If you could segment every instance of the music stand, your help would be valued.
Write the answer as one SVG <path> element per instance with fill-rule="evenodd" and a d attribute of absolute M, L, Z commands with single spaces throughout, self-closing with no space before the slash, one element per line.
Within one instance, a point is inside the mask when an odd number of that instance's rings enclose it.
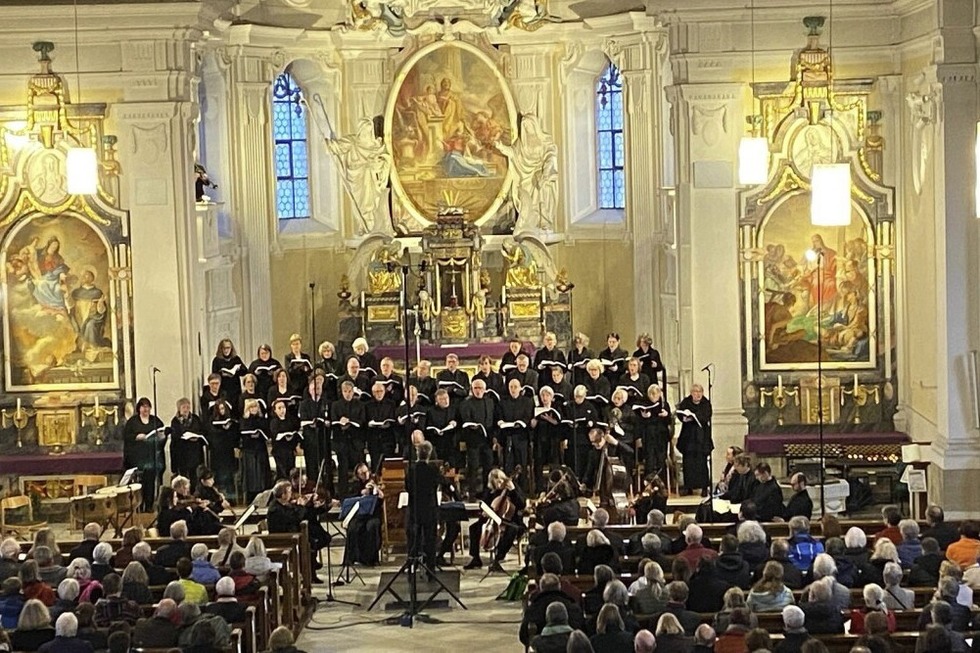
<path fill-rule="evenodd" d="M 359 511 L 359 503 L 355 502 L 346 516 L 343 520 L 342 525 L 347 536 L 345 538 L 343 563 L 334 582 L 334 586 L 341 586 L 347 584 L 351 584 L 353 576 L 358 578 L 365 587 L 367 585 L 357 570 L 350 561 L 349 556 L 350 539 L 349 534 L 349 526 Z M 328 568 L 328 579 L 331 571 Z M 329 551 L 328 553 L 328 564 L 329 562 Z"/>
<path fill-rule="evenodd" d="M 362 606 L 360 602 L 351 601 L 339 599 L 335 597 L 333 589 L 335 585 L 340 586 L 342 582 L 340 573 L 336 583 L 330 581 L 332 574 L 331 548 L 332 538 L 327 541 L 327 552 L 326 556 L 327 564 L 327 595 L 325 598 L 325 603 L 335 603 L 358 607 Z M 361 578 L 362 584 L 365 584 L 357 571 L 351 565 L 346 562 L 347 558 L 349 538 L 345 537 L 344 552 L 345 564 L 348 569 L 348 574 L 352 571 L 359 578 Z M 358 505 L 355 504 L 347 518 L 343 521 L 345 529 L 349 523 L 349 521 L 357 512 Z M 349 585 L 349 577 L 347 583 Z"/>

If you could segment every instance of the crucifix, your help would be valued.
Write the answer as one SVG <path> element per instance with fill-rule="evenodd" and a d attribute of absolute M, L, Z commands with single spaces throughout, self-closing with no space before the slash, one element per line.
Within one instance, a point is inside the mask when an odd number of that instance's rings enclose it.
<path fill-rule="evenodd" d="M 449 269 L 446 274 L 451 278 L 451 284 L 450 307 L 455 308 L 459 307 L 459 301 L 457 287 L 457 279 L 462 273 L 455 264 L 450 263 Z"/>

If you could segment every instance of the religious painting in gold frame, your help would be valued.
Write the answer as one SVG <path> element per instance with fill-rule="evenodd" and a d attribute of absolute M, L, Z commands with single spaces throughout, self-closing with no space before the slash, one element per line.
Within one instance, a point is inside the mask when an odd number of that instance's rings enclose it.
<path fill-rule="evenodd" d="M 517 133 L 517 111 L 507 81 L 493 60 L 480 48 L 462 41 L 438 41 L 421 48 L 405 61 L 395 79 L 388 97 L 385 115 L 385 141 L 393 162 L 391 177 L 395 203 L 396 222 L 402 223 L 397 214 L 404 211 L 423 224 L 430 224 L 439 213 L 451 209 L 463 211 L 467 221 L 478 224 L 495 215 L 505 199 L 512 180 L 508 160 L 494 146 L 499 141 L 510 143 Z"/>

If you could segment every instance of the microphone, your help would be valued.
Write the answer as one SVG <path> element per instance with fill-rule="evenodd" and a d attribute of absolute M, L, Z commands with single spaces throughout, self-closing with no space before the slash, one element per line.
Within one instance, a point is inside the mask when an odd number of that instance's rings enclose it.
<path fill-rule="evenodd" d="M 700 369 L 701 372 L 706 372 L 711 368 L 713 367 L 713 363 L 708 363 L 707 365 Z"/>
<path fill-rule="evenodd" d="M 162 370 L 159 368 L 155 366 L 152 366 L 151 369 L 151 373 L 160 373 Z"/>

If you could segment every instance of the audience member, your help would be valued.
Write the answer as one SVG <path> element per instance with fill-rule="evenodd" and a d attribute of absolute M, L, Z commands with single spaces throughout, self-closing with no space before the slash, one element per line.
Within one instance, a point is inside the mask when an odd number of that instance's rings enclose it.
<path fill-rule="evenodd" d="M 952 653 L 961 653 L 967 651 L 968 647 L 961 631 L 954 626 L 953 621 L 955 619 L 953 605 L 945 601 L 935 601 L 930 606 L 928 610 L 932 624 L 925 629 L 927 632 L 937 626 L 944 630 L 949 638 L 950 646 L 946 649 Z M 917 653 L 921 650 L 918 640 L 915 649 Z"/>
<path fill-rule="evenodd" d="M 850 630 L 851 634 L 865 634 L 865 628 L 864 623 L 866 615 L 873 612 L 882 612 L 888 621 L 888 632 L 894 632 L 896 628 L 896 619 L 894 613 L 889 611 L 884 600 L 885 593 L 881 586 L 874 583 L 869 583 L 863 589 L 864 607 L 852 609 L 850 615 L 851 621 Z"/>
<path fill-rule="evenodd" d="M 186 596 L 184 585 L 179 581 L 173 581 L 168 583 L 163 592 L 163 598 L 168 598 L 173 600 L 178 605 L 184 601 Z M 180 622 L 178 618 L 176 622 Z"/>
<path fill-rule="evenodd" d="M 536 571 L 539 576 L 543 573 L 541 566 L 541 560 L 547 553 L 555 553 L 561 560 L 562 568 L 570 570 L 574 568 L 573 561 L 573 548 L 566 540 L 566 527 L 562 522 L 556 521 L 547 526 L 547 541 L 533 549 L 533 559 Z"/>
<path fill-rule="evenodd" d="M 686 545 L 685 549 L 676 555 L 677 557 L 686 561 L 692 570 L 696 570 L 701 559 L 706 558 L 715 559 L 719 555 L 713 550 L 702 545 L 703 533 L 702 528 L 696 524 L 690 524 L 684 530 L 684 534 Z"/>
<path fill-rule="evenodd" d="M 178 561 L 182 558 L 190 558 L 192 545 L 185 540 L 188 534 L 188 526 L 186 520 L 179 520 L 172 523 L 169 530 L 171 541 L 166 544 L 159 547 L 154 556 L 155 563 L 164 567 L 176 567 Z"/>
<path fill-rule="evenodd" d="M 103 596 L 103 590 L 100 582 L 93 579 L 91 575 L 91 564 L 88 559 L 77 557 L 73 558 L 67 569 L 67 577 L 75 579 L 79 585 L 79 594 L 78 598 L 79 602 L 91 602 L 93 603 Z"/>
<path fill-rule="evenodd" d="M 15 576 L 5 579 L 0 586 L 0 627 L 7 629 L 11 629 L 16 627 L 25 603 L 24 597 L 22 593 L 22 584 L 19 577 Z"/>
<path fill-rule="evenodd" d="M 230 577 L 223 577 L 216 582 L 215 586 L 216 600 L 206 605 L 202 610 L 206 613 L 213 614 L 222 617 L 228 624 L 244 622 L 247 617 L 247 610 L 246 606 L 238 602 L 235 596 L 235 583 Z"/>
<path fill-rule="evenodd" d="M 922 555 L 922 549 L 920 537 L 920 529 L 918 523 L 912 519 L 904 519 L 899 522 L 898 527 L 900 531 L 902 538 L 901 542 L 897 544 L 897 550 L 899 557 L 901 566 L 906 569 L 910 569 L 915 559 Z"/>
<path fill-rule="evenodd" d="M 208 549 L 206 544 L 202 543 L 198 543 L 193 545 L 191 552 L 191 557 L 192 569 L 190 577 L 192 580 L 203 585 L 212 585 L 217 582 L 221 575 L 217 568 L 213 566 L 208 558 Z"/>
<path fill-rule="evenodd" d="M 671 546 L 668 552 L 672 555 L 676 555 L 685 549 L 687 545 L 685 533 L 688 526 L 697 523 L 695 519 L 689 515 L 684 515 L 679 511 L 675 515 L 674 523 L 678 526 L 679 533 L 678 537 L 671 540 Z"/>
<path fill-rule="evenodd" d="M 245 548 L 245 571 L 251 574 L 261 583 L 265 583 L 268 579 L 268 575 L 271 571 L 280 569 L 281 565 L 277 563 L 273 563 L 267 554 L 265 543 L 260 537 L 252 536 Z"/>
<path fill-rule="evenodd" d="M 219 616 L 208 613 L 202 613 L 199 605 L 189 601 L 184 601 L 178 605 L 178 611 L 180 618 L 180 625 L 177 643 L 180 648 L 186 651 L 198 639 L 196 632 L 205 622 L 210 622 L 211 639 L 209 643 L 223 649 L 230 643 L 231 629 L 230 625 Z"/>
<path fill-rule="evenodd" d="M 634 653 L 633 641 L 633 633 L 625 632 L 624 625 L 617 606 L 610 604 L 605 604 L 600 611 L 597 619 L 596 634 L 592 636 L 590 641 L 595 651 L 603 653 Z"/>
<path fill-rule="evenodd" d="M 687 607 L 691 610 L 697 612 L 716 612 L 722 608 L 724 594 L 732 585 L 718 576 L 716 559 L 704 557 L 700 559 L 698 569 L 688 582 L 690 596 Z"/>
<path fill-rule="evenodd" d="M 66 578 L 58 585 L 57 592 L 57 597 L 54 604 L 50 609 L 51 619 L 56 620 L 63 612 L 73 612 L 77 605 L 79 595 L 80 591 L 78 582 L 72 578 Z"/>
<path fill-rule="evenodd" d="M 645 535 L 652 534 L 661 542 L 660 550 L 664 553 L 670 553 L 671 541 L 669 537 L 663 532 L 663 528 L 665 521 L 665 515 L 660 509 L 652 509 L 647 513 L 645 526 L 644 530 L 637 533 L 630 537 L 628 541 L 624 544 L 627 554 L 632 555 L 637 555 L 644 554 L 643 539 Z"/>
<path fill-rule="evenodd" d="M 834 595 L 835 582 L 832 576 L 826 576 L 812 583 L 804 594 L 805 599 L 800 606 L 805 616 L 805 627 L 811 635 L 822 634 L 838 634 L 844 631 L 842 608 Z"/>
<path fill-rule="evenodd" d="M 237 543 L 237 532 L 235 528 L 230 526 L 226 526 L 219 531 L 218 536 L 217 548 L 211 555 L 210 561 L 213 566 L 220 568 L 225 568 L 229 567 L 231 554 L 238 551 L 245 553 L 245 549 Z"/>
<path fill-rule="evenodd" d="M 753 586 L 748 595 L 747 600 L 748 608 L 754 612 L 770 612 L 781 611 L 785 606 L 794 603 L 792 591 L 783 582 L 783 567 L 775 561 L 769 561 L 764 568 L 762 578 Z"/>
<path fill-rule="evenodd" d="M 915 653 L 951 653 L 953 650 L 953 643 L 950 631 L 938 625 L 932 625 L 925 630 L 920 632 L 919 636 L 916 642 Z"/>
<path fill-rule="evenodd" d="M 745 646 L 747 651 L 756 653 L 760 651 L 771 651 L 772 647 L 771 638 L 766 630 L 759 628 L 755 628 L 748 633 L 745 638 Z"/>
<path fill-rule="evenodd" d="M 789 520 L 790 536 L 788 540 L 789 550 L 789 560 L 797 569 L 804 571 L 809 569 L 817 555 L 824 552 L 824 545 L 810 535 L 810 522 L 807 517 L 797 516 Z"/>
<path fill-rule="evenodd" d="M 718 634 L 714 647 L 715 653 L 743 653 L 746 649 L 745 638 L 750 629 L 749 620 L 749 611 L 744 608 L 736 608 L 731 613 L 728 621 L 728 625 L 724 631 Z"/>
<path fill-rule="evenodd" d="M 757 566 L 752 577 L 757 581 L 762 577 L 766 565 L 770 562 L 774 562 L 783 568 L 783 581 L 785 585 L 791 589 L 799 589 L 803 587 L 803 574 L 789 559 L 789 545 L 785 539 L 776 539 L 771 544 L 769 550 L 769 559 Z"/>
<path fill-rule="evenodd" d="M 922 532 L 922 538 L 932 538 L 936 540 L 940 550 L 945 551 L 949 545 L 957 541 L 960 535 L 959 530 L 954 526 L 945 522 L 945 517 L 943 509 L 940 506 L 932 505 L 927 508 L 925 515 L 927 526 L 926 530 Z"/>
<path fill-rule="evenodd" d="M 93 550 L 91 568 L 91 576 L 93 580 L 100 582 L 108 574 L 114 571 L 112 566 L 113 552 L 111 544 L 107 542 L 99 542 Z"/>
<path fill-rule="evenodd" d="M 165 585 L 175 579 L 176 575 L 174 572 L 155 562 L 149 543 L 144 541 L 137 544 L 133 547 L 133 557 L 135 561 L 142 565 L 146 573 L 149 586 L 158 586 Z"/>
<path fill-rule="evenodd" d="M 253 600 L 257 598 L 260 586 L 258 579 L 253 575 L 245 570 L 246 558 L 242 552 L 236 551 L 232 553 L 230 560 L 230 570 L 228 576 L 233 579 L 235 586 L 235 596 L 242 600 Z"/>
<path fill-rule="evenodd" d="M 149 586 L 147 571 L 143 564 L 137 560 L 132 560 L 123 571 L 122 580 L 121 598 L 132 601 L 140 605 L 149 605 L 154 602 Z"/>
<path fill-rule="evenodd" d="M 883 576 L 885 584 L 884 589 L 885 594 L 884 599 L 885 604 L 889 610 L 910 610 L 915 608 L 914 591 L 899 586 L 903 579 L 903 572 L 901 567 L 893 563 L 889 563 L 885 565 Z"/>
<path fill-rule="evenodd" d="M 805 627 L 805 615 L 802 609 L 794 605 L 790 605 L 783 608 L 782 612 L 784 639 L 776 645 L 772 653 L 800 653 L 803 644 L 811 638 Z"/>
<path fill-rule="evenodd" d="M 592 573 L 595 567 L 601 564 L 610 566 L 615 570 L 619 568 L 618 557 L 614 548 L 603 532 L 597 529 L 591 529 L 585 538 L 586 546 L 580 550 L 577 560 L 577 573 L 583 575 Z"/>
<path fill-rule="evenodd" d="M 726 582 L 728 586 L 736 586 L 747 590 L 751 585 L 751 570 L 749 564 L 745 560 L 742 553 L 738 549 L 739 544 L 735 535 L 727 534 L 722 537 L 716 567 L 716 576 Z"/>
<path fill-rule="evenodd" d="M 635 617 L 629 609 L 629 597 L 627 589 L 619 579 L 615 579 L 606 584 L 603 594 L 603 598 L 604 604 L 610 604 L 615 605 L 618 609 L 626 631 L 632 634 L 636 633 L 640 629 Z M 589 632 L 594 635 L 594 628 L 590 628 Z M 589 627 L 593 626 L 590 622 Z"/>
<path fill-rule="evenodd" d="M 223 646 L 219 646 L 216 642 L 219 638 L 218 632 L 220 624 L 208 619 L 206 620 L 198 620 L 190 631 L 190 639 L 187 645 L 182 648 L 183 653 L 222 653 L 227 649 Z"/>
<path fill-rule="evenodd" d="M 103 580 L 103 589 L 105 596 L 97 601 L 95 607 L 94 624 L 99 627 L 106 627 L 115 622 L 122 621 L 134 626 L 142 614 L 138 602 L 126 598 L 122 595 L 123 587 L 123 579 L 118 575 L 113 573 L 106 576 Z M 136 568 L 142 570 L 137 563 Z"/>
<path fill-rule="evenodd" d="M 825 552 L 832 557 L 837 568 L 837 573 L 836 577 L 839 583 L 846 587 L 851 588 L 863 584 L 858 577 L 861 573 L 846 555 L 846 546 L 842 537 L 834 537 L 824 541 Z"/>
<path fill-rule="evenodd" d="M 844 610 L 850 607 L 850 590 L 836 579 L 837 570 L 835 561 L 827 553 L 818 555 L 814 563 L 811 575 L 815 581 L 825 578 L 831 578 L 832 599 L 837 605 L 839 610 Z"/>
<path fill-rule="evenodd" d="M 921 541 L 923 551 L 922 555 L 914 561 L 908 577 L 908 584 L 913 587 L 934 586 L 938 583 L 940 567 L 945 558 L 941 552 L 939 542 L 933 537 L 924 536 Z"/>
<path fill-rule="evenodd" d="M 723 604 L 721 609 L 716 613 L 712 624 L 713 628 L 716 633 L 722 633 L 727 629 L 731 612 L 739 608 L 743 608 L 748 610 L 745 593 L 741 588 L 733 587 L 727 590 L 723 596 Z M 749 626 L 753 628 L 758 626 L 758 619 L 756 615 L 750 611 L 748 611 L 750 621 Z"/>
<path fill-rule="evenodd" d="M 960 538 L 946 547 L 946 558 L 958 564 L 961 570 L 964 570 L 976 562 L 980 555 L 980 524 L 972 520 L 966 520 L 961 523 L 959 532 Z"/>
<path fill-rule="evenodd" d="M 293 635 L 291 630 L 285 626 L 280 626 L 273 630 L 269 638 L 268 647 L 269 645 L 269 653 L 305 653 L 295 647 Z"/>
<path fill-rule="evenodd" d="M 20 566 L 19 558 L 20 552 L 20 545 L 15 538 L 7 537 L 0 544 L 0 582 L 8 578 L 17 576 Z"/>
<path fill-rule="evenodd" d="M 575 630 L 570 634 L 566 649 L 566 653 L 595 653 L 588 637 L 585 633 L 579 630 Z"/>
<path fill-rule="evenodd" d="M 957 601 L 958 589 L 957 581 L 951 577 L 945 577 L 940 580 L 934 601 L 930 604 L 930 608 L 940 602 L 944 602 L 948 605 L 951 616 L 949 624 L 951 629 L 959 632 L 963 632 L 969 629 L 972 617 L 971 609 Z M 932 622 L 932 611 L 924 609 L 921 614 L 918 624 L 920 631 Z"/>
<path fill-rule="evenodd" d="M 36 651 L 44 644 L 55 638 L 56 633 L 52 625 L 51 616 L 46 606 L 35 598 L 26 602 L 15 625 L 16 629 L 11 634 L 11 643 L 14 650 L 19 651 Z M 60 616 L 70 616 L 74 619 L 70 612 Z M 56 653 L 59 649 L 53 649 Z"/>
<path fill-rule="evenodd" d="M 536 628 L 536 632 L 540 633 L 547 623 L 546 614 L 548 606 L 554 602 L 562 603 L 565 607 L 569 617 L 569 625 L 573 628 L 583 628 L 585 623 L 581 608 L 574 601 L 561 592 L 559 578 L 553 574 L 545 573 L 539 580 L 540 591 L 533 599 L 529 601 L 520 626 L 519 636 L 521 643 L 526 645 L 530 643 L 529 627 L 532 623 Z"/>
<path fill-rule="evenodd" d="M 869 561 L 869 565 L 866 572 L 863 574 L 865 583 L 875 583 L 880 585 L 884 583 L 883 578 L 884 567 L 889 561 L 901 565 L 898 553 L 897 548 L 891 540 L 887 538 L 876 539 L 874 548 Z"/>
<path fill-rule="evenodd" d="M 556 601 L 548 605 L 546 609 L 546 626 L 531 641 L 531 648 L 537 653 L 565 653 L 568 639 L 573 629 L 568 625 L 569 618 L 567 610 L 564 604 Z"/>
<path fill-rule="evenodd" d="M 41 580 L 38 565 L 35 560 L 26 560 L 21 566 L 18 574 L 21 582 L 21 591 L 25 600 L 34 599 L 40 600 L 48 607 L 53 606 L 55 599 L 55 593 L 51 586 Z"/>
<path fill-rule="evenodd" d="M 940 566 L 939 585 L 945 577 L 953 578 L 957 582 L 958 592 L 956 602 L 966 607 L 972 607 L 973 603 L 973 591 L 971 587 L 963 581 L 963 577 L 964 573 L 957 564 L 948 560 L 944 560 Z"/>
<path fill-rule="evenodd" d="M 767 535 L 759 523 L 755 521 L 744 521 L 737 527 L 738 550 L 751 569 L 763 564 L 769 558 L 769 548 L 767 544 Z"/>
<path fill-rule="evenodd" d="M 675 580 L 667 585 L 668 602 L 663 613 L 673 615 L 682 627 L 685 634 L 692 635 L 697 627 L 700 623 L 700 616 L 696 613 L 687 609 L 686 605 L 689 595 L 689 591 L 687 585 L 680 581 Z M 659 642 L 660 630 L 658 621 L 658 629 L 656 634 Z"/>
<path fill-rule="evenodd" d="M 99 542 L 102 532 L 102 528 L 100 524 L 94 522 L 86 524 L 83 528 L 83 540 L 71 550 L 67 558 L 70 562 L 78 558 L 82 558 L 91 563 L 93 559 L 94 548 Z"/>
<path fill-rule="evenodd" d="M 57 587 L 61 581 L 65 579 L 67 570 L 60 563 L 55 563 L 51 548 L 44 546 L 38 546 L 34 551 L 34 559 L 38 565 L 38 569 L 41 580 L 53 588 Z M 58 558 L 60 561 L 60 553 Z"/>
<path fill-rule="evenodd" d="M 130 632 L 124 631 L 116 631 L 110 633 L 108 637 L 108 653 L 130 653 L 131 637 Z"/>
<path fill-rule="evenodd" d="M 77 620 L 76 635 L 78 639 L 89 643 L 91 647 L 94 651 L 104 651 L 107 647 L 107 631 L 96 627 L 94 620 L 95 609 L 92 603 L 80 603 L 74 614 Z"/>
<path fill-rule="evenodd" d="M 634 653 L 653 653 L 657 646 L 657 644 L 653 633 L 648 630 L 644 629 L 637 633 L 634 639 Z"/>
<path fill-rule="evenodd" d="M 662 612 L 667 606 L 667 595 L 665 579 L 662 567 L 656 562 L 651 561 L 646 564 L 643 570 L 643 576 L 646 580 L 645 586 L 636 591 L 631 598 L 631 606 L 634 613 L 641 614 L 654 614 Z"/>
<path fill-rule="evenodd" d="M 140 619 L 133 630 L 132 642 L 135 646 L 150 648 L 165 648 L 177 646 L 177 630 L 174 626 L 174 619 L 177 612 L 177 605 L 172 599 L 162 599 L 155 609 L 152 617 Z"/>
<path fill-rule="evenodd" d="M 143 531 L 141 527 L 135 526 L 127 529 L 123 534 L 122 543 L 119 550 L 115 552 L 112 561 L 112 566 L 116 569 L 125 569 L 128 564 L 134 560 L 132 552 L 134 546 L 143 540 Z"/>
<path fill-rule="evenodd" d="M 686 634 L 686 628 L 682 626 L 677 616 L 669 611 L 658 617 L 655 635 L 657 653 L 688 653 L 692 650 L 694 643 L 693 637 Z"/>
<path fill-rule="evenodd" d="M 37 530 L 31 547 L 27 553 L 26 559 L 36 559 L 36 552 L 39 547 L 46 546 L 51 553 L 55 565 L 62 565 L 62 557 L 58 543 L 52 528 L 46 527 Z"/>
<path fill-rule="evenodd" d="M 710 626 L 706 624 L 701 624 L 695 631 L 691 653 L 713 653 L 714 647 L 716 640 L 716 631 Z"/>

